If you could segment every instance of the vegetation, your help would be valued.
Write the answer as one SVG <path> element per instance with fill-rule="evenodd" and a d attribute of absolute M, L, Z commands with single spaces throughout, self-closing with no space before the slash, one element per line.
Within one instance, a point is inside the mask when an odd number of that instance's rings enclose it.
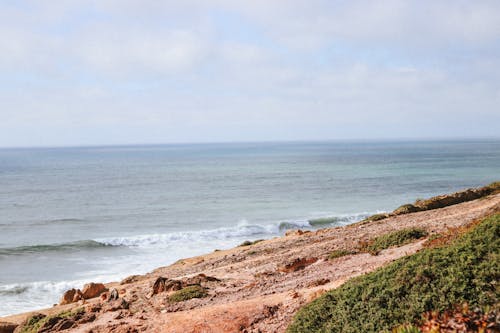
<path fill-rule="evenodd" d="M 173 294 L 168 297 L 168 301 L 173 303 L 185 301 L 194 298 L 202 298 L 207 296 L 208 294 L 205 288 L 204 288 L 199 285 L 192 285 L 194 286 L 189 286 L 182 289 L 173 293 Z"/>
<path fill-rule="evenodd" d="M 340 250 L 336 250 L 330 253 L 328 257 L 329 260 L 333 260 L 337 258 L 353 254 L 357 253 L 356 252 L 342 249 Z"/>
<path fill-rule="evenodd" d="M 82 307 L 78 309 L 73 311 L 65 311 L 55 315 L 51 316 L 46 316 L 39 313 L 34 315 L 26 320 L 26 321 L 19 330 L 19 333 L 36 333 L 46 324 L 50 321 L 52 321 L 57 318 L 67 318 L 72 317 L 85 311 Z"/>
<path fill-rule="evenodd" d="M 370 222 L 377 221 L 393 216 L 434 209 L 441 208 L 452 205 L 485 197 L 486 196 L 500 192 L 500 181 L 496 181 L 486 186 L 474 189 L 469 189 L 450 194 L 437 196 L 427 199 L 417 199 L 414 204 L 406 204 L 399 207 L 390 213 L 383 213 L 370 216 L 359 222 L 362 224 Z"/>
<path fill-rule="evenodd" d="M 247 240 L 240 244 L 239 247 L 248 246 L 256 244 L 263 241 L 265 239 L 258 239 L 260 240 L 251 241 Z"/>
<path fill-rule="evenodd" d="M 427 232 L 425 230 L 418 228 L 409 228 L 396 231 L 377 237 L 367 244 L 362 246 L 362 250 L 369 252 L 373 254 L 377 254 L 381 250 L 394 246 L 400 246 L 408 243 L 414 240 L 427 236 Z"/>
<path fill-rule="evenodd" d="M 433 333 L 448 332 L 479 332 L 483 333 L 490 332 L 498 332 L 500 327 L 499 320 L 499 308 L 480 308 L 470 309 L 467 303 L 461 306 L 441 313 L 434 311 L 426 313 L 422 315 L 422 322 L 418 326 L 415 324 L 405 324 L 393 329 L 393 333 L 416 333 L 429 332 Z"/>
<path fill-rule="evenodd" d="M 420 324 L 422 314 L 432 311 L 441 313 L 467 301 L 471 308 L 479 307 L 498 306 L 500 294 L 498 262 L 500 262 L 500 214 L 496 214 L 480 223 L 471 230 L 445 246 L 425 249 L 413 255 L 402 258 L 387 266 L 365 275 L 351 280 L 339 288 L 328 292 L 308 305 L 299 310 L 288 329 L 288 333 L 303 332 L 375 332 L 388 331 L 405 323 Z M 409 325 L 404 332 L 417 332 Z"/>
<path fill-rule="evenodd" d="M 399 207 L 393 211 L 393 214 L 398 215 L 407 214 L 420 211 L 422 209 L 412 204 L 406 204 Z"/>

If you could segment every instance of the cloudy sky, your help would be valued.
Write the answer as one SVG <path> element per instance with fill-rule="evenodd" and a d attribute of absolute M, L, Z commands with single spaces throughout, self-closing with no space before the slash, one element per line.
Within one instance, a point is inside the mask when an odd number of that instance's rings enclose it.
<path fill-rule="evenodd" d="M 155 0 L 35 1 L 1 0 L 0 8 L 0 146 L 47 146 L 146 143 L 293 140 L 465 137 L 498 137 L 500 131 L 500 1 L 402 1 L 373 1 L 213 0 L 159 1 Z"/>

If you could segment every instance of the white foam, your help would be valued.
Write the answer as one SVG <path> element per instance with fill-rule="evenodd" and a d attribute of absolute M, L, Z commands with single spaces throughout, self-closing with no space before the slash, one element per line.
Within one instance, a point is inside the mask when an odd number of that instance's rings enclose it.
<path fill-rule="evenodd" d="M 105 245 L 135 247 L 155 247 L 168 246 L 174 243 L 183 241 L 195 242 L 200 241 L 204 242 L 209 241 L 225 240 L 245 237 L 273 235 L 278 234 L 279 230 L 278 225 L 263 225 L 249 224 L 246 222 L 240 222 L 236 227 L 228 228 L 221 228 L 209 230 L 177 232 L 162 234 L 150 234 L 130 236 L 105 238 L 99 238 L 94 240 Z M 218 245 L 214 242 L 214 247 Z"/>

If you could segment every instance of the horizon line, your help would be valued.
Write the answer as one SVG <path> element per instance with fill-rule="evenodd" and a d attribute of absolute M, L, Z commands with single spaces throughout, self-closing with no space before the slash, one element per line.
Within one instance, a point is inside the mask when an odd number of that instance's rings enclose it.
<path fill-rule="evenodd" d="M 1 150 L 22 149 L 50 149 L 73 148 L 85 148 L 108 147 L 133 147 L 158 146 L 208 145 L 237 144 L 262 144 L 285 143 L 323 143 L 348 142 L 352 143 L 365 142 L 420 142 L 439 141 L 443 142 L 458 141 L 465 141 L 500 140 L 500 136 L 487 136 L 485 137 L 407 137 L 385 138 L 349 138 L 311 139 L 281 140 L 277 139 L 273 140 L 243 140 L 221 141 L 195 141 L 161 142 L 141 143 L 137 142 L 125 143 L 80 144 L 58 145 L 49 145 L 29 146 L 25 145 L 15 146 L 0 146 Z"/>

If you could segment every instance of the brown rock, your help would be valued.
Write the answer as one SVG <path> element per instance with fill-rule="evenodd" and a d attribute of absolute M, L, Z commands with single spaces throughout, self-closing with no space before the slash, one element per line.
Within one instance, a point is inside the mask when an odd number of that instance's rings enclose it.
<path fill-rule="evenodd" d="M 285 232 L 285 236 L 299 236 L 304 234 L 305 232 L 303 230 L 299 229 L 295 230 L 289 230 Z"/>
<path fill-rule="evenodd" d="M 0 322 L 0 333 L 13 333 L 16 328 L 18 325 L 13 323 L 7 322 Z"/>
<path fill-rule="evenodd" d="M 192 285 L 201 285 L 202 283 L 211 282 L 220 282 L 220 280 L 214 277 L 205 275 L 206 274 L 201 273 L 193 277 L 188 278 L 183 281 L 187 286 Z"/>
<path fill-rule="evenodd" d="M 96 319 L 96 315 L 93 313 L 86 313 L 79 319 L 78 319 L 77 323 L 79 324 L 83 324 L 87 323 L 92 322 Z"/>
<path fill-rule="evenodd" d="M 280 267 L 277 269 L 281 272 L 288 273 L 297 271 L 303 269 L 307 266 L 317 261 L 319 259 L 315 258 L 298 258 L 293 261 L 293 262 Z"/>
<path fill-rule="evenodd" d="M 77 290 L 73 288 L 74 289 L 67 290 L 63 295 L 61 299 L 59 304 L 62 305 L 68 304 L 74 302 L 74 297 L 77 291 Z"/>
<path fill-rule="evenodd" d="M 152 295 L 154 295 L 162 292 L 175 291 L 181 290 L 183 288 L 183 284 L 181 281 L 168 279 L 163 277 L 158 277 L 153 286 Z"/>
<path fill-rule="evenodd" d="M 129 302 L 122 298 L 115 301 L 110 301 L 112 302 L 106 303 L 103 307 L 103 312 L 112 312 L 120 310 L 125 310 L 129 308 Z"/>
<path fill-rule="evenodd" d="M 84 299 L 88 299 L 93 298 L 98 296 L 103 292 L 107 291 L 107 288 L 101 283 L 89 283 L 84 286 L 82 293 L 82 295 Z"/>
<path fill-rule="evenodd" d="M 79 289 L 77 289 L 74 295 L 72 302 L 77 302 L 84 299 L 83 296 L 83 294 L 81 290 Z"/>
<path fill-rule="evenodd" d="M 93 313 L 98 312 L 101 310 L 102 306 L 100 304 L 96 303 L 97 304 L 88 304 L 85 308 L 85 312 L 89 313 Z"/>
<path fill-rule="evenodd" d="M 319 279 L 311 282 L 308 286 L 310 287 L 314 287 L 326 284 L 330 282 L 330 280 L 328 279 L 322 278 L 324 279 Z"/>

